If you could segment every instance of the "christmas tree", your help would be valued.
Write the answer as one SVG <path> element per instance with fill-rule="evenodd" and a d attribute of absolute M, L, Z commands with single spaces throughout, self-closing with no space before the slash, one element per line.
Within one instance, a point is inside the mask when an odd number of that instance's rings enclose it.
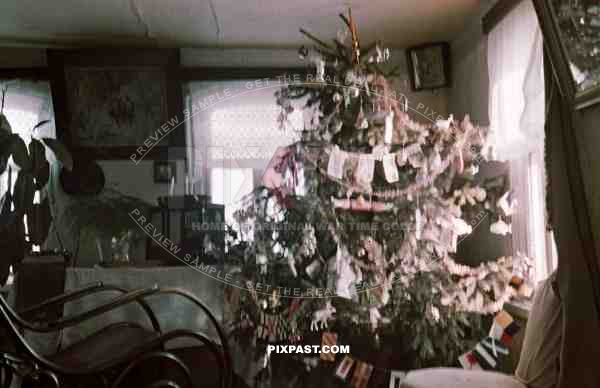
<path fill-rule="evenodd" d="M 407 112 L 408 103 L 393 92 L 388 79 L 396 72 L 386 68 L 391 53 L 377 42 L 362 51 L 356 26 L 350 16 L 340 15 L 346 27 L 331 45 L 302 30 L 315 46 L 300 48 L 300 56 L 310 61 L 316 70 L 300 82 L 291 82 L 275 94 L 281 108 L 280 125 L 286 127 L 296 101 L 302 101 L 305 116 L 312 117 L 298 142 L 282 149 L 275 155 L 263 179 L 265 186 L 255 190 L 234 215 L 241 224 L 253 226 L 242 233 L 233 233 L 229 246 L 229 260 L 237 265 L 249 292 L 231 289 L 227 300 L 234 305 L 234 325 L 239 340 L 264 355 L 267 344 L 300 344 L 325 342 L 322 332 L 336 333 L 326 341 L 352 344 L 352 353 L 368 357 L 374 350 L 395 360 L 382 360 L 383 366 L 407 369 L 428 366 L 451 366 L 467 347 L 469 335 L 479 339 L 480 316 L 498 311 L 517 292 L 509 283 L 526 258 L 503 257 L 472 267 L 461 264 L 455 253 L 460 240 L 470 234 L 483 218 L 492 217 L 494 233 L 509 233 L 513 205 L 504 179 L 478 180 L 478 167 L 487 154 L 486 129 L 473 125 L 467 116 L 461 122 L 451 118 L 425 124 L 414 121 Z M 305 370 L 292 367 L 285 372 L 294 377 Z M 386 344 L 394 347 L 393 356 L 385 352 Z"/>

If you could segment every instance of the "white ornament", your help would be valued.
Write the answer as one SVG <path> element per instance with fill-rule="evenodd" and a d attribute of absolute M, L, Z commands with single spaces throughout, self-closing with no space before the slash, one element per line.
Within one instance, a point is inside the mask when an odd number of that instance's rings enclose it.
<path fill-rule="evenodd" d="M 399 175 L 396 163 L 394 154 L 386 154 L 382 159 L 383 166 L 384 170 L 384 174 L 386 179 L 389 183 L 396 183 L 399 179 Z"/>
<path fill-rule="evenodd" d="M 386 144 L 390 144 L 392 143 L 393 133 L 393 129 L 394 113 L 395 112 L 391 111 L 386 115 L 385 120 L 384 139 L 384 143 Z"/>
<path fill-rule="evenodd" d="M 422 214 L 420 208 L 417 208 L 415 212 L 415 239 L 420 240 L 423 228 L 423 221 Z"/>
<path fill-rule="evenodd" d="M 508 224 L 501 219 L 494 223 L 490 226 L 490 232 L 496 234 L 501 235 L 505 235 L 512 232 L 512 230 L 511 225 Z"/>
<path fill-rule="evenodd" d="M 318 310 L 313 313 L 313 318 L 311 322 L 311 326 L 310 327 L 311 331 L 316 331 L 321 330 L 328 327 L 328 320 L 333 319 L 336 311 L 335 307 L 332 306 L 330 301 L 326 301 L 326 306 L 322 309 Z"/>
<path fill-rule="evenodd" d="M 306 267 L 305 271 L 307 275 L 311 278 L 314 278 L 315 274 L 320 270 L 321 266 L 321 262 L 318 260 L 314 260 L 313 262 Z"/>
<path fill-rule="evenodd" d="M 337 295 L 348 299 L 352 299 L 352 292 L 354 289 L 354 284 L 357 279 L 357 276 L 351 266 L 351 258 L 345 247 L 339 246 L 338 247 L 335 264 L 336 282 L 335 286 Z"/>
<path fill-rule="evenodd" d="M 328 175 L 334 178 L 339 179 L 343 177 L 345 159 L 346 161 L 348 154 L 345 152 L 340 150 L 337 147 L 332 149 L 329 158 L 327 171 Z"/>
<path fill-rule="evenodd" d="M 444 130 L 448 130 L 454 119 L 453 115 L 451 114 L 448 119 L 449 120 L 437 120 L 436 123 L 437 127 L 440 129 Z"/>
<path fill-rule="evenodd" d="M 514 212 L 517 206 L 517 201 L 515 200 L 509 202 L 508 197 L 510 195 L 510 191 L 507 191 L 497 202 L 497 206 L 503 211 L 506 216 L 511 216 Z"/>
<path fill-rule="evenodd" d="M 297 271 L 295 264 L 295 257 L 294 259 L 293 255 L 290 255 L 288 256 L 287 257 L 287 261 L 291 271 L 293 273 L 294 277 L 297 277 L 298 274 Z"/>
<path fill-rule="evenodd" d="M 376 330 L 382 317 L 377 307 L 371 307 L 369 310 L 369 318 L 371 325 L 372 330 Z"/>
<path fill-rule="evenodd" d="M 267 266 L 268 260 L 265 254 L 257 254 L 256 257 L 256 264 L 259 266 L 261 275 L 262 274 L 267 274 Z"/>
<path fill-rule="evenodd" d="M 363 157 L 359 157 L 357 168 L 355 172 L 355 177 L 356 183 L 362 187 L 368 188 L 371 184 L 373 177 L 374 173 L 375 161 L 373 158 Z"/>
<path fill-rule="evenodd" d="M 452 221 L 454 229 L 457 235 L 461 235 L 470 234 L 472 231 L 472 226 L 470 225 L 462 219 L 457 217 L 455 217 Z"/>

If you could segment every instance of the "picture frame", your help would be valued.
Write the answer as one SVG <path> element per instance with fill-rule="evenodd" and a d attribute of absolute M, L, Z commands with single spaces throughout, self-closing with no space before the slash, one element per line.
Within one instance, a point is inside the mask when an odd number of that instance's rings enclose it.
<path fill-rule="evenodd" d="M 154 166 L 154 183 L 170 183 L 173 179 L 177 180 L 176 173 L 176 161 L 166 160 L 155 160 L 153 164 Z"/>
<path fill-rule="evenodd" d="M 596 104 L 600 103 L 600 56 L 593 52 L 596 46 L 594 39 L 600 39 L 600 5 L 591 1 L 582 1 L 576 2 L 565 0 L 533 0 L 544 37 L 544 41 L 551 59 L 553 67 L 557 75 L 562 93 L 575 110 L 583 109 Z"/>
<path fill-rule="evenodd" d="M 448 43 L 444 42 L 430 43 L 412 47 L 407 49 L 406 53 L 411 85 L 413 91 L 430 90 L 446 87 L 450 85 L 450 47 Z"/>
<path fill-rule="evenodd" d="M 48 50 L 48 66 L 51 78 L 53 100 L 56 117 L 58 138 L 65 143 L 74 154 L 83 154 L 99 159 L 128 159 L 142 148 L 146 160 L 182 158 L 186 156 L 168 151 L 185 146 L 184 129 L 177 130 L 178 124 L 183 122 L 183 98 L 178 74 L 180 61 L 178 49 L 82 49 L 78 50 Z"/>

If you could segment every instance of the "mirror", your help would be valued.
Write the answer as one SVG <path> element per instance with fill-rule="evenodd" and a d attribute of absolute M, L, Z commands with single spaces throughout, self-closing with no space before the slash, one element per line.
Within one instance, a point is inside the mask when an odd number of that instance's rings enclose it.
<path fill-rule="evenodd" d="M 551 0 L 561 40 L 565 48 L 570 70 L 577 92 L 583 92 L 600 86 L 600 3 L 596 0 Z"/>

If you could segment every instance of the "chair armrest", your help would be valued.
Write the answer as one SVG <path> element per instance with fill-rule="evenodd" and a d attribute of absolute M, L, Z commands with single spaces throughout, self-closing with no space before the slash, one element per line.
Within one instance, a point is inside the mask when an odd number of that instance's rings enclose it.
<path fill-rule="evenodd" d="M 101 282 L 97 282 L 83 287 L 79 289 L 67 292 L 49 299 L 41 303 L 18 312 L 18 314 L 22 316 L 37 313 L 49 309 L 58 305 L 63 305 L 67 303 L 84 297 L 102 292 L 113 291 L 121 294 L 125 294 L 129 291 L 120 287 L 113 285 L 106 285 Z M 142 299 L 136 301 L 145 312 L 149 319 L 155 331 L 161 333 L 160 325 L 154 313 L 148 304 Z M 61 319 L 47 323 L 43 326 L 55 326 L 53 324 L 61 320 Z M 29 329 L 34 331 L 38 331 L 39 326 L 31 325 L 35 328 L 26 327 Z"/>
<path fill-rule="evenodd" d="M 217 320 L 210 310 L 197 298 L 192 294 L 184 290 L 176 288 L 164 288 L 159 290 L 159 294 L 174 294 L 186 298 L 202 310 L 209 318 L 216 330 L 219 336 L 228 373 L 226 377 L 226 387 L 233 385 L 233 365 L 230 351 L 226 336 Z"/>
<path fill-rule="evenodd" d="M 70 317 L 65 317 L 50 323 L 44 327 L 36 329 L 37 331 L 44 332 L 50 332 L 65 327 L 72 326 L 121 306 L 140 301 L 150 296 L 171 294 L 180 296 L 186 298 L 197 306 L 206 314 L 216 330 L 220 340 L 226 366 L 230 372 L 227 377 L 229 385 L 234 377 L 231 373 L 232 362 L 227 339 L 217 320 L 210 310 L 199 300 L 192 294 L 184 290 L 176 288 L 161 288 L 154 286 L 155 287 L 128 292 L 112 299 L 106 303 L 84 312 Z"/>

